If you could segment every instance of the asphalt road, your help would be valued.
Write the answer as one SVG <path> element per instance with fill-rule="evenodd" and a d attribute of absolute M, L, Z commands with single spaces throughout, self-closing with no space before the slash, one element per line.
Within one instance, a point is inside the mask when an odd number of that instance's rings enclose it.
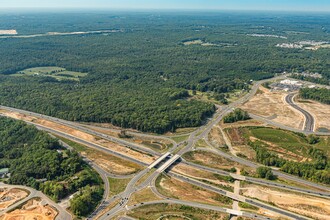
<path fill-rule="evenodd" d="M 330 136 L 330 132 L 326 132 L 310 131 L 306 131 L 298 129 L 293 128 L 276 122 L 261 116 L 255 115 L 251 113 L 249 113 L 250 117 L 257 120 L 268 124 L 272 126 L 278 127 L 278 128 L 295 132 L 302 133 L 306 135 L 312 134 L 317 135 L 326 136 Z"/>
<path fill-rule="evenodd" d="M 147 205 L 166 204 L 175 204 L 188 206 L 202 209 L 218 211 L 224 213 L 231 214 L 235 213 L 236 214 L 235 210 L 230 209 L 223 207 L 215 206 L 204 204 L 194 202 L 184 201 L 169 198 L 163 200 L 140 203 L 133 206 L 129 206 L 125 209 L 128 210 L 133 210 L 140 207 Z M 268 220 L 271 218 L 267 218 L 263 216 L 246 212 L 238 212 L 240 215 L 249 218 L 251 218 L 259 220 Z"/>
<path fill-rule="evenodd" d="M 150 149 L 146 147 L 141 146 L 125 140 L 111 136 L 105 134 L 88 128 L 78 123 L 64 120 L 49 116 L 24 110 L 14 108 L 0 105 L 0 109 L 4 109 L 10 111 L 16 112 L 40 118 L 54 122 L 60 124 L 79 130 L 92 135 L 98 136 L 106 140 L 108 140 L 133 149 L 152 155 L 160 156 L 161 154 Z"/>
<path fill-rule="evenodd" d="M 304 115 L 305 119 L 304 128 L 303 130 L 309 132 L 314 130 L 315 121 L 312 115 L 308 112 L 296 104 L 293 99 L 296 94 L 294 93 L 290 93 L 285 97 L 285 101 L 291 106 L 295 109 L 299 111 Z"/>
<path fill-rule="evenodd" d="M 253 168 L 257 168 L 263 165 L 252 162 L 243 158 L 238 157 L 224 152 L 215 148 L 211 149 L 203 148 L 198 148 L 198 150 L 206 151 L 214 153 L 219 155 L 232 161 L 248 166 Z M 274 174 L 285 179 L 290 180 L 315 188 L 330 192 L 330 188 L 326 186 L 308 181 L 295 176 L 290 175 L 277 170 L 273 168 L 272 169 Z"/>
<path fill-rule="evenodd" d="M 68 134 L 57 130 L 40 125 L 32 122 L 26 121 L 26 123 L 31 124 L 37 127 L 38 129 L 46 131 L 51 133 L 68 139 L 82 144 L 87 146 L 112 155 L 138 164 L 143 166 L 147 166 L 150 165 L 139 160 L 132 157 L 129 157 L 125 155 L 109 149 L 100 145 L 90 142 L 74 136 Z"/>
<path fill-rule="evenodd" d="M 309 218 L 301 216 L 297 214 L 275 207 L 259 201 L 253 199 L 249 199 L 246 197 L 240 195 L 236 195 L 236 194 L 216 187 L 199 181 L 193 179 L 189 177 L 180 175 L 181 174 L 176 174 L 173 172 L 169 172 L 168 175 L 169 175 L 180 180 L 194 185 L 205 189 L 211 191 L 215 192 L 219 194 L 230 198 L 234 200 L 247 203 L 255 206 L 261 208 L 278 213 L 284 216 L 294 219 L 302 220 L 309 219 Z"/>
<path fill-rule="evenodd" d="M 187 141 L 185 142 L 186 146 L 173 156 L 180 157 L 185 153 L 192 150 L 194 143 L 200 139 L 206 138 L 212 127 L 221 121 L 222 117 L 232 111 L 236 107 L 245 102 L 255 95 L 260 84 L 270 80 L 283 78 L 286 76 L 276 77 L 276 78 L 259 81 L 254 83 L 250 92 L 242 98 L 226 107 L 217 110 L 213 118 L 206 124 L 191 133 Z M 127 203 L 131 195 L 139 189 L 153 184 L 160 172 L 153 172 L 143 183 L 138 186 L 136 186 L 137 181 L 143 177 L 151 169 L 147 168 L 135 175 L 127 186 L 124 192 L 120 193 L 120 201 L 113 209 L 106 213 L 100 218 L 101 220 L 110 219 L 122 211 L 130 207 L 127 207 Z M 11 108 L 0 106 L 2 108 L 13 111 L 19 112 L 53 121 L 85 132 L 94 135 L 99 136 L 103 138 L 140 151 L 152 155 L 160 156 L 161 154 L 150 149 L 136 145 L 127 141 L 109 136 L 99 132 L 97 132 L 79 124 L 35 113 Z M 84 144 L 90 147 L 96 148 L 105 152 L 110 149 L 106 149 L 101 146 L 91 143 L 85 141 L 67 134 L 38 125 L 34 124 L 38 127 L 40 127 L 45 130 Z M 230 155 L 216 149 L 213 149 L 214 152 L 224 157 L 242 164 L 257 168 L 259 165 L 235 156 Z M 303 180 L 299 178 L 284 174 L 278 171 L 274 171 L 275 174 L 282 177 L 305 184 L 307 183 L 311 184 L 315 187 L 329 191 L 329 188 L 325 187 Z M 276 211 L 274 212 L 287 214 L 287 211 L 265 204 L 259 204 L 256 206 L 266 206 L 262 208 Z M 111 154 L 145 166 L 148 165 L 129 157 L 110 151 Z M 246 200 L 245 198 L 238 195 L 227 194 L 224 190 L 217 189 L 218 193 L 223 194 L 224 192 L 226 196 L 230 195 L 240 201 Z M 114 201 L 117 197 L 115 196 L 102 203 L 98 210 L 103 210 L 109 202 Z M 168 167 L 174 164 L 177 160 L 169 160 Z M 175 145 L 169 152 L 174 152 L 177 146 Z M 299 216 L 295 219 L 306 219 Z M 203 186 L 208 188 L 213 186 Z M 181 200 L 179 204 L 184 204 Z"/>
<path fill-rule="evenodd" d="M 197 164 L 189 162 L 182 160 L 184 161 L 180 162 L 196 168 L 200 170 L 202 170 L 217 174 L 224 176 L 229 176 L 237 180 L 240 180 L 258 184 L 261 185 L 273 187 L 281 189 L 284 189 L 301 193 L 309 195 L 321 197 L 325 198 L 330 199 L 330 193 L 308 189 L 301 188 L 283 184 L 276 182 L 268 181 L 263 179 L 250 177 L 241 175 L 235 174 L 221 170 L 215 169 L 216 168 L 211 168 Z"/>

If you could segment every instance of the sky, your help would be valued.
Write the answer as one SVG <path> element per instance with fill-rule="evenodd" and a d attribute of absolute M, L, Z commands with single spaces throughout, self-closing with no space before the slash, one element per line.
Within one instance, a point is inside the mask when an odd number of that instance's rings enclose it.
<path fill-rule="evenodd" d="M 330 11 L 330 0 L 0 0 L 0 9 L 11 8 L 78 8 L 122 9 L 176 9 L 209 10 L 207 9 L 216 10 L 265 10 L 288 11 Z"/>

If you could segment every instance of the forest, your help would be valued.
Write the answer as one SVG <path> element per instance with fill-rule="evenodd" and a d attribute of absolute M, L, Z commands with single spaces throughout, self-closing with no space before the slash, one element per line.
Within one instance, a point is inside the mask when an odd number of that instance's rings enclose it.
<path fill-rule="evenodd" d="M 95 208 L 101 199 L 103 194 L 103 184 L 102 180 L 96 172 L 84 162 L 76 152 L 70 151 L 65 149 L 59 144 L 57 140 L 51 137 L 46 133 L 38 130 L 33 126 L 28 125 L 21 121 L 0 117 L 0 168 L 9 168 L 10 178 L 6 181 L 10 184 L 29 186 L 41 191 L 49 196 L 56 202 L 78 191 L 80 192 L 79 196 L 73 198 L 73 204 L 83 200 L 84 204 L 81 208 L 73 205 L 72 210 L 76 215 L 86 215 Z"/>
<path fill-rule="evenodd" d="M 300 97 L 305 99 L 309 99 L 313 100 L 318 101 L 325 104 L 330 104 L 330 90 L 325 88 L 302 88 L 301 90 L 300 88 L 299 95 Z"/>
<path fill-rule="evenodd" d="M 222 13 L 164 12 L 146 12 L 134 13 L 116 12 L 68 13 L 52 12 L 54 13 L 0 14 L 0 29 L 16 29 L 19 33 L 18 38 L 0 38 L 0 94 L 0 104 L 32 111 L 74 121 L 105 122 L 127 128 L 132 128 L 147 132 L 164 133 L 168 131 L 174 131 L 178 128 L 200 126 L 216 111 L 213 103 L 200 101 L 188 96 L 187 90 L 199 91 L 220 98 L 222 103 L 227 103 L 227 94 L 239 90 L 248 90 L 251 81 L 269 78 L 284 71 L 305 71 L 318 72 L 324 75 L 329 74 L 329 49 L 321 49 L 314 51 L 296 49 L 278 48 L 276 44 L 308 40 L 322 41 L 328 39 L 328 15 L 319 15 L 255 14 L 231 12 Z M 67 80 L 59 81 L 50 77 L 36 77 L 30 76 L 14 77 L 13 74 L 28 68 L 54 66 L 88 74 L 78 82 Z M 29 37 L 19 38 L 20 35 L 41 34 L 49 32 L 93 31 L 94 30 L 118 30 L 117 32 L 102 34 L 84 34 L 80 35 Z M 200 39 L 210 45 L 185 45 L 190 39 Z M 254 33 L 280 35 L 286 38 L 260 37 L 249 36 Z"/>

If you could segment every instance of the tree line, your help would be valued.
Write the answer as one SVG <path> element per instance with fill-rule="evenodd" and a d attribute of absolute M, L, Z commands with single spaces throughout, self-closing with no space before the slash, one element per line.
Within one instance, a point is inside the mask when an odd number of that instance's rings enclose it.
<path fill-rule="evenodd" d="M 28 125 L 21 121 L 0 117 L 0 168 L 9 168 L 10 176 L 6 181 L 10 184 L 29 186 L 41 191 L 51 197 L 54 201 L 58 201 L 76 192 L 80 192 L 78 196 L 73 199 L 73 204 L 81 197 L 90 198 L 87 200 L 85 199 L 82 207 L 72 206 L 72 211 L 78 215 L 83 215 L 87 214 L 94 209 L 101 199 L 103 194 L 103 182 L 99 175 L 88 166 L 80 157 L 76 152 L 64 149 L 57 140 L 51 137 L 46 133 L 38 130 L 33 126 Z M 93 192 L 91 197 L 91 191 Z"/>
<path fill-rule="evenodd" d="M 313 100 L 318 101 L 325 104 L 330 104 L 330 90 L 325 88 L 302 88 L 301 90 L 300 88 L 299 95 L 300 97 L 305 99 L 309 99 Z"/>

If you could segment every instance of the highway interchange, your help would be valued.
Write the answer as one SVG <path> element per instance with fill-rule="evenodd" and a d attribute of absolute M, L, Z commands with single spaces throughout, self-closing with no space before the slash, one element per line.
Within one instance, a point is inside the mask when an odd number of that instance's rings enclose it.
<path fill-rule="evenodd" d="M 218 193 L 238 201 L 243 201 L 261 208 L 275 212 L 292 219 L 308 219 L 297 214 L 286 211 L 270 205 L 234 194 L 215 187 L 178 174 L 170 170 L 171 166 L 177 163 L 184 163 L 198 169 L 226 176 L 230 176 L 235 179 L 297 192 L 326 198 L 330 198 L 330 188 L 325 186 L 301 179 L 281 172 L 277 170 L 272 171 L 280 177 L 286 179 L 322 190 L 323 191 L 309 190 L 255 178 L 232 174 L 224 171 L 188 162 L 182 159 L 183 154 L 194 149 L 194 143 L 203 138 L 211 148 L 198 150 L 207 150 L 233 161 L 254 168 L 261 166 L 261 165 L 219 150 L 214 147 L 207 141 L 209 133 L 213 126 L 219 123 L 225 115 L 238 106 L 246 102 L 255 95 L 259 86 L 263 83 L 270 80 L 263 80 L 254 83 L 249 93 L 237 101 L 225 107 L 219 108 L 215 115 L 206 125 L 202 126 L 190 134 L 188 139 L 184 142 L 178 144 L 168 137 L 131 132 L 132 135 L 158 139 L 163 139 L 171 142 L 172 146 L 168 151 L 163 154 L 122 139 L 107 135 L 77 123 L 68 121 L 23 110 L 2 106 L 0 108 L 6 110 L 25 114 L 55 122 L 105 139 L 158 158 L 154 163 L 148 164 L 136 159 L 96 144 L 57 130 L 42 125 L 27 121 L 40 129 L 82 144 L 87 146 L 138 164 L 146 168 L 134 175 L 124 176 L 110 174 L 88 159 L 84 158 L 101 176 L 105 184 L 105 191 L 103 199 L 99 207 L 88 219 L 93 219 L 97 216 L 110 204 L 120 198 L 120 202 L 109 211 L 104 213 L 97 219 L 111 219 L 123 211 L 132 210 L 146 204 L 168 203 L 186 205 L 201 208 L 220 211 L 235 215 L 245 216 L 257 219 L 268 219 L 252 213 L 241 212 L 216 206 L 217 207 L 191 202 L 178 200 L 170 198 L 166 198 L 158 192 L 155 186 L 155 179 L 162 173 L 166 173 L 174 178 L 177 178 L 183 181 Z M 165 200 L 150 202 L 133 206 L 127 206 L 129 200 L 132 194 L 146 187 L 150 187 L 159 196 Z M 118 195 L 108 198 L 110 187 L 107 178 L 108 176 L 119 178 L 132 178 L 124 191 Z M 290 105 L 304 114 L 306 118 L 305 123 L 304 132 L 313 133 L 314 122 L 313 117 L 309 118 L 307 116 L 309 113 L 302 109 L 296 108 L 293 100 L 293 95 L 290 94 L 285 98 Z M 145 181 L 137 185 L 137 182 L 148 173 L 151 173 Z M 280 76 L 275 79 L 281 79 L 286 76 Z M 259 119 L 265 121 L 266 119 L 260 117 Z M 286 128 L 289 130 L 296 130 L 291 128 Z M 327 133 L 321 133 L 325 135 L 330 135 Z M 259 117 L 253 115 L 251 117 Z"/>

